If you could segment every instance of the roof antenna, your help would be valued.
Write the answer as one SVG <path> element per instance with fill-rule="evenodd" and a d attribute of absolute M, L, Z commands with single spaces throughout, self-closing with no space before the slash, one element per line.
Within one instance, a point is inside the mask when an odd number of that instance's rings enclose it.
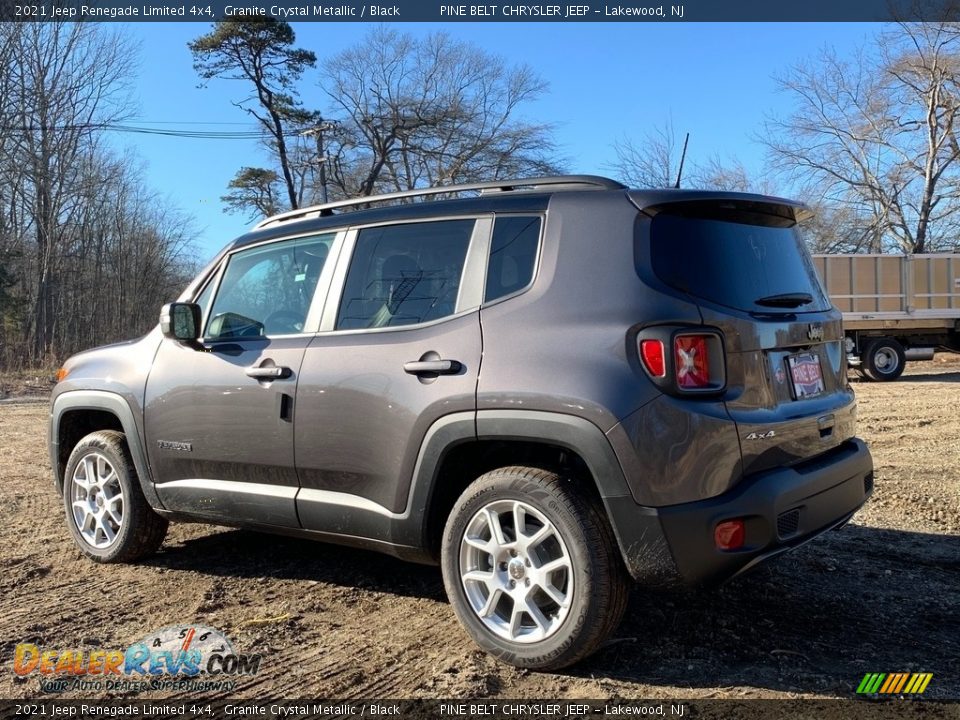
<path fill-rule="evenodd" d="M 676 183 L 674 187 L 678 190 L 681 186 L 681 180 L 687 147 L 690 135 L 688 131 L 686 134 L 683 149 L 679 166 L 677 178 Z"/>

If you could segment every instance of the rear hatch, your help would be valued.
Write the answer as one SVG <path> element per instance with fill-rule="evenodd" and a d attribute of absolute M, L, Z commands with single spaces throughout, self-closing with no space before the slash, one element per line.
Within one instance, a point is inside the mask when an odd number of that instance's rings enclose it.
<path fill-rule="evenodd" d="M 736 422 L 745 474 L 795 463 L 830 450 L 854 434 L 855 406 L 847 383 L 840 312 L 834 309 L 822 286 L 796 224 L 803 206 L 755 196 L 727 196 L 678 202 L 640 208 L 650 216 L 650 264 L 654 276 L 669 292 L 678 293 L 697 304 L 705 327 L 719 330 L 725 364 L 725 385 L 721 396 L 730 418 Z"/>

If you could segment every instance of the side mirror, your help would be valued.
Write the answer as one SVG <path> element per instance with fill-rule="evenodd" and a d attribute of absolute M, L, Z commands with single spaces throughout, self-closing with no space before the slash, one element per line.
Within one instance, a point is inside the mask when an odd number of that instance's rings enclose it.
<path fill-rule="evenodd" d="M 200 336 L 201 313 L 199 305 L 192 303 L 185 303 L 175 302 L 164 305 L 160 314 L 160 325 L 162 334 L 166 337 L 177 341 L 186 342 L 196 341 Z"/>

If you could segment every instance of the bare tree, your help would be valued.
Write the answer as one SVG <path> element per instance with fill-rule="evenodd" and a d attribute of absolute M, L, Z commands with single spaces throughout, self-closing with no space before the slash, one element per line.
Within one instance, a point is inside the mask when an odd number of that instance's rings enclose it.
<path fill-rule="evenodd" d="M 814 61 L 799 65 L 779 79 L 781 87 L 796 103 L 791 116 L 769 119 L 763 138 L 774 162 L 783 168 L 793 182 L 801 184 L 828 206 L 845 207 L 862 229 L 861 238 L 874 253 L 889 248 L 914 254 L 952 245 L 960 220 L 960 144 L 956 139 L 960 92 L 960 34 L 956 25 L 947 23 L 902 23 L 877 36 L 874 43 L 847 60 L 826 49 Z"/>
<path fill-rule="evenodd" d="M 131 105 L 124 81 L 134 66 L 134 54 L 123 36 L 92 24 L 2 23 L 0 29 L 0 114 L 5 130 L 0 136 L 0 265 L 0 368 L 52 364 L 70 352 L 140 334 L 156 323 L 156 313 L 161 303 L 174 297 L 193 266 L 190 223 L 145 189 L 134 157 L 114 157 L 99 143 L 104 127 L 122 120 Z"/>
<path fill-rule="evenodd" d="M 54 303 L 58 254 L 63 244 L 63 230 L 78 207 L 78 170 L 82 154 L 90 147 L 99 128 L 122 119 L 128 111 L 125 77 L 134 64 L 129 44 L 122 37 L 93 24 L 48 22 L 17 25 L 13 30 L 12 47 L 16 61 L 7 66 L 8 79 L 7 114 L 17 131 L 5 144 L 3 163 L 19 177 L 14 181 L 18 199 L 32 229 L 36 246 L 36 259 L 30 330 L 33 357 L 38 358 L 51 352 L 57 318 Z"/>
<path fill-rule="evenodd" d="M 332 186 L 343 196 L 369 195 L 378 191 L 411 189 L 419 186 L 523 175 L 547 174 L 556 170 L 555 150 L 549 125 L 518 120 L 520 107 L 544 94 L 547 85 L 527 67 L 511 67 L 501 58 L 439 32 L 420 39 L 381 26 L 371 31 L 363 41 L 327 60 L 322 67 L 322 88 L 327 92 L 334 115 L 341 119 L 340 130 L 328 139 L 328 152 L 332 159 Z"/>
<path fill-rule="evenodd" d="M 812 217 L 801 225 L 801 231 L 811 252 L 820 253 L 864 253 L 881 246 L 881 234 L 878 227 L 872 224 L 860 214 L 856 208 L 848 204 L 839 204 L 809 200 L 808 204 L 812 211 Z"/>
<path fill-rule="evenodd" d="M 647 188 L 675 187 L 679 176 L 682 188 L 709 189 L 759 193 L 771 195 L 777 194 L 777 187 L 768 174 L 757 176 L 750 173 L 740 160 L 733 158 L 726 160 L 715 154 L 704 160 L 698 160 L 695 138 L 691 138 L 686 158 L 683 157 L 684 137 L 678 134 L 671 119 L 648 130 L 638 141 L 627 137 L 614 142 L 613 148 L 617 159 L 606 167 L 630 187 Z M 681 176 L 681 160 L 683 167 Z"/>
<path fill-rule="evenodd" d="M 159 306 L 176 295 L 189 278 L 196 265 L 191 246 L 191 221 L 173 208 L 169 201 L 149 191 L 143 183 L 136 159 L 129 156 L 116 157 L 103 152 L 90 152 L 78 162 L 79 178 L 78 191 L 83 197 L 69 226 L 64 229 L 64 244 L 54 297 L 56 313 L 71 320 L 57 325 L 54 345 L 63 353 L 139 334 L 155 324 Z"/>
<path fill-rule="evenodd" d="M 14 222 L 16 216 L 14 199 L 16 175 L 12 174 L 0 184 L 0 333 L 9 323 L 17 300 L 11 289 L 17 279 L 12 270 L 17 249 Z M 0 158 L 9 157 L 15 134 L 7 129 L 14 127 L 15 121 L 11 99 L 12 73 L 0 71 L 0 127 L 5 129 L 0 135 Z M 16 26 L 11 23 L 0 23 L 0 68 L 7 68 L 13 63 L 16 37 Z"/>
<path fill-rule="evenodd" d="M 689 180 L 684 182 L 685 186 L 695 188 L 721 190 L 778 196 L 782 191 L 769 173 L 764 172 L 760 174 L 751 171 L 737 158 L 724 159 L 714 154 L 704 162 L 691 162 L 689 168 Z M 684 170 L 684 178 L 688 178 L 688 171 Z"/>
<path fill-rule="evenodd" d="M 311 125 L 316 115 L 305 109 L 298 99 L 296 85 L 305 71 L 316 64 L 314 52 L 294 47 L 295 33 L 288 23 L 271 18 L 258 18 L 253 20 L 217 22 L 211 32 L 188 44 L 194 58 L 194 68 L 204 80 L 218 78 L 247 81 L 253 85 L 254 94 L 236 104 L 250 114 L 267 133 L 269 148 L 274 151 L 281 171 L 290 208 L 300 207 L 303 186 L 297 182 L 298 174 L 287 136 L 291 131 Z M 249 179 L 238 176 L 234 182 L 246 183 Z"/>
<path fill-rule="evenodd" d="M 617 159 L 606 167 L 614 173 L 627 185 L 638 188 L 660 188 L 671 187 L 676 183 L 680 165 L 683 143 L 677 143 L 677 134 L 671 119 L 661 125 L 651 128 L 638 141 L 627 137 L 614 142 L 613 148 Z"/>

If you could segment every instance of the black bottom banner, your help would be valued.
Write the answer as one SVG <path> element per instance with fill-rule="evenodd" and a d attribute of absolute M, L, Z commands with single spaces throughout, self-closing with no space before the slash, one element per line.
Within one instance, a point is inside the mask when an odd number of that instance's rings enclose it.
<path fill-rule="evenodd" d="M 402 718 L 406 720 L 571 720 L 585 718 L 710 718 L 736 719 L 793 718 L 815 720 L 873 718 L 923 718 L 927 720 L 960 720 L 960 702 L 892 699 L 888 700 L 724 700 L 720 699 L 672 700 L 378 700 L 361 701 L 309 700 L 198 700 L 0 700 L 0 719 L 49 720 L 72 718 L 79 720 L 93 720 L 105 718 L 183 718 L 187 720 L 243 720 L 251 718 L 265 720 L 379 720 L 387 718 Z"/>

